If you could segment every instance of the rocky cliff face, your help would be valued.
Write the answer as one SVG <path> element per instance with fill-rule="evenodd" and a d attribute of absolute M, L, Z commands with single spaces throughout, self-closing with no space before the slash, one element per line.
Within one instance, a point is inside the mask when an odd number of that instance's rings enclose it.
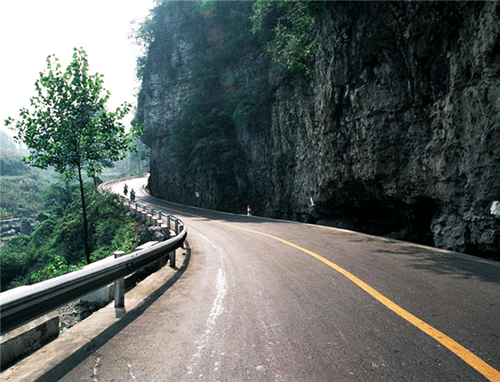
<path fill-rule="evenodd" d="M 158 7 L 155 21 L 158 25 L 156 35 L 149 38 L 148 53 L 145 60 L 142 78 L 142 85 L 138 100 L 138 121 L 146 127 L 143 140 L 151 149 L 150 161 L 151 175 L 149 182 L 149 186 L 153 195 L 165 195 L 167 185 L 163 179 L 167 175 L 171 177 L 178 174 L 172 170 L 176 163 L 171 151 L 168 150 L 171 132 L 170 127 L 179 115 L 181 108 L 192 90 L 193 85 L 190 81 L 191 75 L 188 63 L 192 49 L 192 43 L 183 30 L 189 22 L 192 9 L 188 3 L 179 3 L 169 7 Z M 179 183 L 180 179 L 176 178 L 174 182 L 168 184 Z"/>
<path fill-rule="evenodd" d="M 435 245 L 439 247 L 472 253 L 494 254 L 500 252 L 500 220 L 489 213 L 492 202 L 500 199 L 500 4 L 496 2 L 478 3 L 429 3 L 355 2 L 351 3 L 328 3 L 317 18 L 317 48 L 312 79 L 300 92 L 284 77 L 268 76 L 267 88 L 273 95 L 257 119 L 236 119 L 234 125 L 237 139 L 244 153 L 245 166 L 228 191 L 223 184 L 214 184 L 205 173 L 184 177 L 174 171 L 177 162 L 164 149 L 169 138 L 169 127 L 193 86 L 192 82 L 179 80 L 189 78 L 188 67 L 181 64 L 189 60 L 190 46 L 180 34 L 172 34 L 173 50 L 170 60 L 178 63 L 176 72 L 157 69 L 144 77 L 142 95 L 144 121 L 147 128 L 146 140 L 152 149 L 151 176 L 152 193 L 175 200 L 217 208 L 224 199 L 224 208 L 243 212 L 246 203 L 252 204 L 258 214 L 328 224 Z M 240 93 L 252 88 L 252 79 L 272 71 L 260 50 L 255 46 L 232 63 Z M 240 188 L 239 200 L 230 201 L 235 188 Z M 202 192 L 195 194 L 193 184 Z"/>

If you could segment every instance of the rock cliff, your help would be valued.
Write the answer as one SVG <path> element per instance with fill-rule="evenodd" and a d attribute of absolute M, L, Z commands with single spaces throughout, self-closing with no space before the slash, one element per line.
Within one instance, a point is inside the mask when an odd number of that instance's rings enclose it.
<path fill-rule="evenodd" d="M 238 164 L 228 168 L 222 177 L 203 169 L 203 163 L 187 172 L 179 170 L 182 166 L 172 147 L 173 127 L 191 97 L 199 91 L 199 79 L 190 63 L 199 51 L 199 40 L 213 40 L 203 48 L 204 54 L 212 54 L 233 40 L 227 24 L 238 12 L 247 17 L 248 5 L 240 11 L 234 1 L 226 12 L 194 17 L 196 10 L 192 3 L 170 3 L 162 6 L 165 33 L 157 36 L 149 46 L 139 103 L 139 114 L 146 127 L 145 141 L 152 148 L 150 188 L 153 194 L 182 202 L 240 212 L 250 203 L 257 214 L 326 224 L 428 244 L 464 252 L 493 256 L 500 252 L 500 219 L 490 214 L 491 204 L 500 197 L 500 3 L 422 2 L 326 2 L 316 16 L 316 50 L 310 78 L 298 88 L 291 77 L 278 71 L 263 51 L 263 43 L 254 41 L 213 70 L 220 78 L 220 101 L 231 108 L 212 106 L 231 118 L 227 140 L 236 140 Z M 213 42 L 214 30 L 221 34 L 223 41 Z"/>

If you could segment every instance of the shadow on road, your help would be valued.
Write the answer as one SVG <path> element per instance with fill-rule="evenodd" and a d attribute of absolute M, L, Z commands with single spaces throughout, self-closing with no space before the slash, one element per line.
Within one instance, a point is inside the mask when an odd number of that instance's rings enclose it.
<path fill-rule="evenodd" d="M 394 255 L 411 256 L 411 264 L 413 268 L 444 275 L 450 275 L 462 279 L 476 279 L 500 285 L 500 264 L 472 256 L 453 252 L 448 252 L 411 244 L 405 242 L 366 235 L 346 232 L 347 236 L 353 235 L 348 240 L 354 242 L 375 242 L 387 244 L 386 248 L 376 250 L 373 252 Z M 142 196 L 141 201 L 154 204 L 173 211 L 176 216 L 212 220 L 223 220 L 229 223 L 269 223 L 302 224 L 298 222 L 278 220 L 220 212 L 176 204 L 149 196 Z"/>
<path fill-rule="evenodd" d="M 174 285 L 177 280 L 181 277 L 188 267 L 191 256 L 191 249 L 186 241 L 185 257 L 182 265 L 175 274 L 151 294 L 138 306 L 130 311 L 119 321 L 109 327 L 95 338 L 89 342 L 89 344 L 81 349 L 38 379 L 37 381 L 54 381 L 60 379 L 69 372 L 77 365 L 82 362 L 106 343 L 123 329 L 135 320 L 171 287 Z"/>

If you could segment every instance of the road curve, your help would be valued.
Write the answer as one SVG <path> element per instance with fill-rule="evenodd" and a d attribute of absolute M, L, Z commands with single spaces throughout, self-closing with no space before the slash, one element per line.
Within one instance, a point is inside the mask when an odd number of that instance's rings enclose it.
<path fill-rule="evenodd" d="M 128 180 L 129 187 L 138 191 L 138 198 L 182 219 L 188 225 L 188 241 L 191 248 L 190 262 L 182 277 L 141 315 L 90 355 L 64 377 L 63 381 L 486 381 L 500 381 L 500 264 L 465 255 L 319 226 L 221 213 L 173 204 L 140 193 L 141 180 Z M 117 184 L 117 192 L 123 191 L 123 185 Z"/>

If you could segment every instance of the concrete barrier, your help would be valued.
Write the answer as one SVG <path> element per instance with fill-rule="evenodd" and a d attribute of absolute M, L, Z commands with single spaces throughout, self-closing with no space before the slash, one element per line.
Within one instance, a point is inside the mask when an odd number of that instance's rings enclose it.
<path fill-rule="evenodd" d="M 1 365 L 2 371 L 20 359 L 32 353 L 45 344 L 58 337 L 59 333 L 59 316 L 57 311 L 54 311 L 5 334 L 0 337 L 1 361 Z"/>

